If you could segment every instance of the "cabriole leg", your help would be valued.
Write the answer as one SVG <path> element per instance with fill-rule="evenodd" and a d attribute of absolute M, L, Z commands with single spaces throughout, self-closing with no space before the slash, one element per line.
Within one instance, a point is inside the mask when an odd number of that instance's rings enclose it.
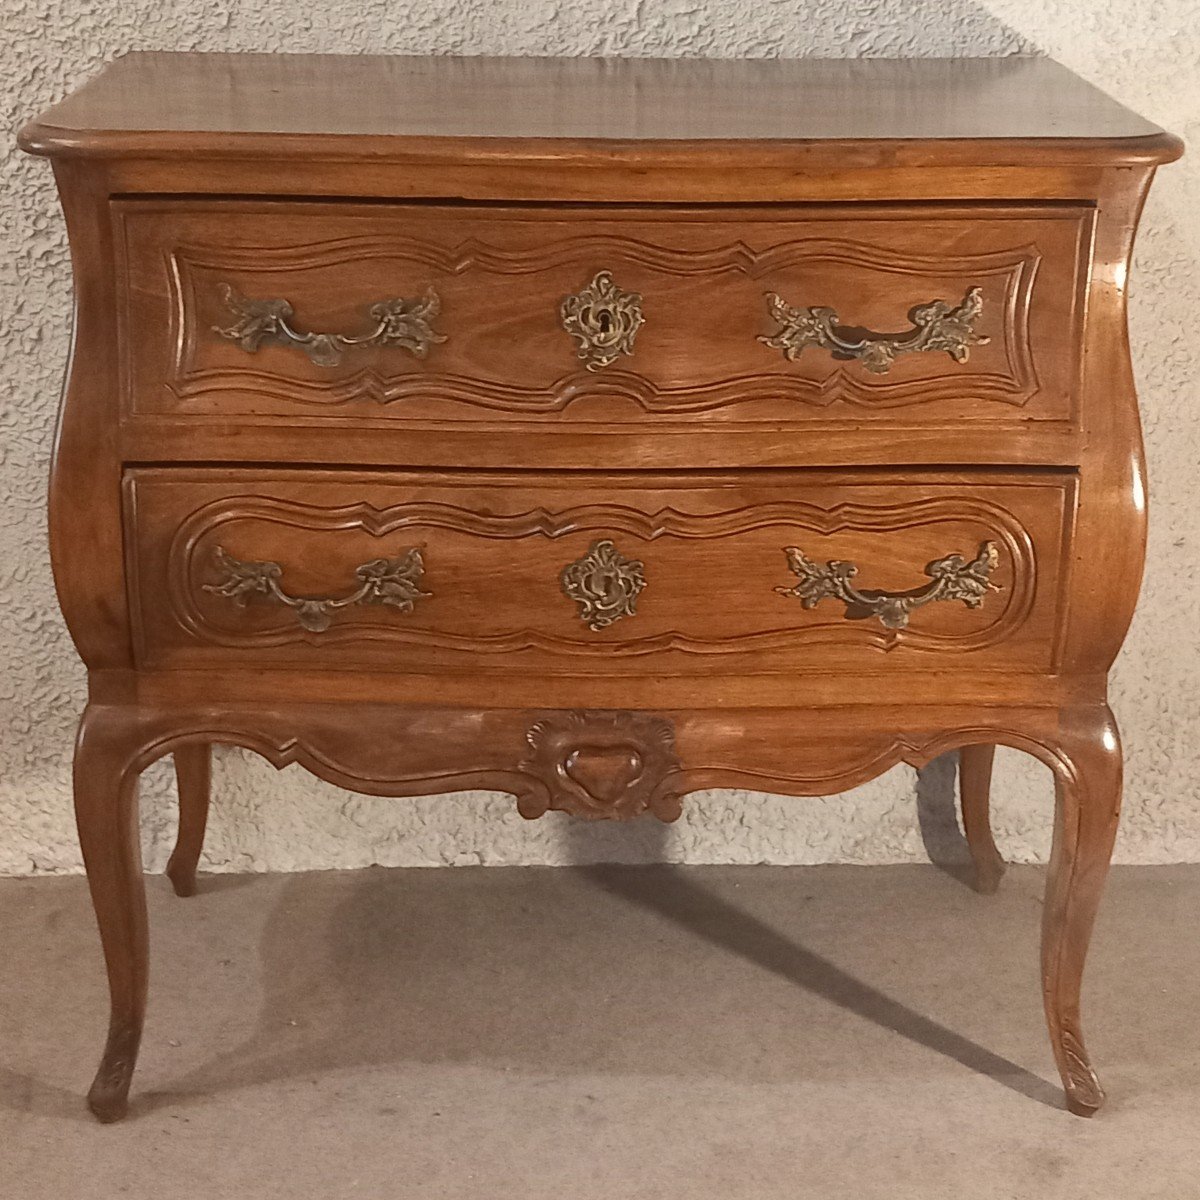
<path fill-rule="evenodd" d="M 973 745 L 960 748 L 959 783 L 963 826 L 974 868 L 974 885 L 977 892 L 991 894 L 996 892 L 1005 869 L 1005 864 L 994 842 L 990 819 L 990 790 L 995 749 L 995 745 Z"/>
<path fill-rule="evenodd" d="M 1118 823 L 1122 782 L 1122 757 L 1117 727 L 1107 705 L 1064 714 L 1059 750 L 1062 756 L 1056 771 L 1056 814 L 1051 859 L 1043 911 L 1042 972 L 1045 1007 L 1053 1049 L 1066 1092 L 1067 1108 L 1076 1115 L 1091 1116 L 1100 1108 L 1105 1097 L 1087 1054 L 1080 1024 L 1080 996 L 1082 976 L 1093 923 L 1107 875 Z"/>
<path fill-rule="evenodd" d="M 139 842 L 136 763 L 138 724 L 132 710 L 88 706 L 81 723 L 74 758 L 74 794 L 78 832 L 107 967 L 111 1004 L 109 1031 L 103 1057 L 87 1098 L 90 1109 L 101 1122 L 118 1121 L 126 1112 L 129 1087 L 140 1044 L 147 992 L 148 944 L 146 904 Z"/>
<path fill-rule="evenodd" d="M 196 890 L 196 869 L 203 846 L 210 800 L 211 780 L 211 751 L 208 745 L 199 744 L 180 747 L 173 754 L 179 803 L 178 839 L 167 865 L 166 872 L 177 895 L 182 897 L 193 896 Z"/>

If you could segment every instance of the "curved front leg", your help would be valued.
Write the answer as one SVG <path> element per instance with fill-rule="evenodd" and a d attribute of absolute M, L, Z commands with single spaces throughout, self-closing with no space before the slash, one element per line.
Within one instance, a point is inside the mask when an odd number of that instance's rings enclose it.
<path fill-rule="evenodd" d="M 179 747 L 173 754 L 179 805 L 178 830 L 176 844 L 166 867 L 166 872 L 178 897 L 187 897 L 195 894 L 197 864 L 202 851 L 210 802 L 211 780 L 211 748 L 204 743 Z"/>
<path fill-rule="evenodd" d="M 1041 961 L 1045 1009 L 1055 1058 L 1064 1083 L 1068 1110 L 1080 1116 L 1093 1116 L 1105 1098 L 1087 1054 L 1080 1024 L 1081 981 L 1093 923 L 1107 875 L 1118 824 L 1122 782 L 1122 756 L 1116 722 L 1107 706 L 1064 712 L 1058 747 L 1060 759 L 1056 769 L 1056 819 L 1043 914 Z"/>
<path fill-rule="evenodd" d="M 136 757 L 139 747 L 137 710 L 89 706 L 83 715 L 76 745 L 73 775 L 77 828 L 106 962 L 111 1002 L 110 1024 L 104 1055 L 88 1095 L 88 1106 L 101 1122 L 113 1122 L 125 1115 L 129 1088 L 140 1044 L 146 1000 L 148 964 L 148 930 L 138 824 Z"/>
<path fill-rule="evenodd" d="M 1006 865 L 994 842 L 990 819 L 990 790 L 995 750 L 995 745 L 970 745 L 961 748 L 959 762 L 959 788 L 964 832 L 974 867 L 974 887 L 981 894 L 996 893 Z"/>

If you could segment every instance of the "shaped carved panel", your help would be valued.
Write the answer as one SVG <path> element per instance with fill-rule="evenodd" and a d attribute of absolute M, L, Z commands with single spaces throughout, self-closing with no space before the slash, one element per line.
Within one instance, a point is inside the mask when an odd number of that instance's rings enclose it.
<path fill-rule="evenodd" d="M 128 486 L 129 535 L 138 557 L 136 622 L 143 661 L 168 664 L 209 661 L 216 652 L 234 661 L 430 672 L 447 669 L 631 675 L 745 670 L 788 673 L 925 658 L 971 655 L 983 664 L 1028 670 L 1053 662 L 1075 481 L 1070 474 L 998 472 L 971 481 L 925 473 L 889 482 L 843 474 L 787 476 L 740 486 L 735 507 L 726 488 L 699 477 L 649 485 L 639 476 L 606 476 L 607 502 L 577 503 L 582 482 L 575 476 L 388 476 L 385 481 L 350 475 L 144 469 L 131 474 Z M 800 546 L 812 561 L 857 563 L 869 588 L 903 596 L 951 551 L 989 544 L 986 604 L 925 604 L 908 623 L 858 620 L 839 603 L 806 609 L 788 594 L 785 546 Z M 389 564 L 401 548 L 424 568 L 404 613 L 382 604 L 345 603 L 329 625 L 316 632 L 296 619 L 295 603 L 355 597 L 345 586 L 367 562 Z M 564 563 L 586 563 L 594 547 L 610 542 L 649 585 L 638 591 L 636 617 L 609 621 L 624 594 L 589 585 L 602 602 L 591 620 L 564 593 Z M 239 562 L 285 564 L 286 603 L 232 604 L 220 594 L 217 547 Z"/>
<path fill-rule="evenodd" d="M 686 794 L 716 788 L 745 788 L 795 796 L 823 796 L 859 786 L 902 762 L 918 767 L 957 747 L 985 742 L 1028 751 L 1070 779 L 1070 768 L 1054 747 L 1061 734 L 1059 710 L 1049 705 L 978 707 L 894 704 L 863 707 L 853 728 L 835 705 L 807 709 L 759 708 L 739 711 L 733 721 L 724 710 L 540 710 L 369 703 L 352 706 L 273 699 L 271 703 L 234 702 L 157 708 L 139 706 L 126 719 L 141 727 L 138 770 L 183 743 L 236 744 L 266 757 L 276 768 L 297 764 L 333 785 L 379 796 L 422 796 L 476 789 L 504 791 L 517 797 L 520 814 L 533 820 L 552 810 L 573 812 L 587 819 L 623 818 L 647 811 L 667 821 L 677 818 Z"/>
<path fill-rule="evenodd" d="M 630 819 L 649 809 L 663 821 L 675 821 L 681 813 L 680 797 L 663 786 L 680 765 L 675 750 L 672 724 L 662 717 L 634 712 L 577 711 L 554 715 L 533 725 L 526 736 L 531 753 L 520 765 L 520 770 L 541 782 L 545 789 L 521 804 L 522 816 L 535 817 L 550 808 L 587 819 Z"/>
<path fill-rule="evenodd" d="M 835 404 L 920 423 L 967 418 L 1070 421 L 1081 301 L 1086 276 L 1091 214 L 1064 207 L 977 206 L 959 210 L 799 210 L 789 218 L 748 211 L 688 220 L 608 211 L 577 218 L 554 212 L 340 206 L 336 215 L 278 205 L 127 202 L 117 205 L 117 226 L 127 265 L 123 314 L 129 329 L 174 324 L 173 351 L 163 358 L 166 338 L 136 348 L 129 359 L 126 386 L 132 412 L 313 415 L 337 410 L 340 418 L 484 422 L 487 427 L 542 417 L 688 423 L 734 420 L 777 429 L 781 421 L 811 421 Z M 249 355 L 212 331 L 228 323 L 223 288 L 248 296 L 284 298 L 300 329 L 360 330 L 364 313 L 380 296 L 438 294 L 438 343 L 423 362 L 390 346 L 365 342 L 331 366 L 272 343 Z M 935 303 L 956 304 L 969 290 L 979 307 L 969 361 L 942 354 L 903 354 L 884 374 L 846 356 L 810 353 L 789 362 L 767 343 L 778 329 L 763 299 L 775 292 L 803 310 L 835 312 L 883 335 Z M 611 276 L 652 315 L 638 333 L 636 354 L 581 360 L 563 330 L 562 298 L 578 296 L 581 281 Z M 597 332 L 631 350 L 633 326 Z M 848 345 L 862 332 L 848 327 L 836 333 Z"/>

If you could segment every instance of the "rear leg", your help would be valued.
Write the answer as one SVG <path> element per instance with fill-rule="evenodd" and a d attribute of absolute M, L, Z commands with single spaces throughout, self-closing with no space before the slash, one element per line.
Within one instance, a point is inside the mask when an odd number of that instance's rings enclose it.
<path fill-rule="evenodd" d="M 990 790 L 995 750 L 995 745 L 973 745 L 961 747 L 959 769 L 960 792 L 963 826 L 974 868 L 974 887 L 981 894 L 991 894 L 996 892 L 1005 869 L 1005 864 L 996 847 L 992 833 L 990 819 Z"/>
<path fill-rule="evenodd" d="M 195 895 L 197 865 L 203 846 L 210 800 L 211 782 L 211 748 L 206 744 L 195 744 L 180 747 L 173 754 L 179 801 L 178 839 L 165 870 L 178 896 L 185 897 Z"/>

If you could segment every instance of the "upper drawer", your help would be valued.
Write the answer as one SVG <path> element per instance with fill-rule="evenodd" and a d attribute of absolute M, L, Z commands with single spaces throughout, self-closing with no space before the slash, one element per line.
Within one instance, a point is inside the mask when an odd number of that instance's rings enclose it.
<path fill-rule="evenodd" d="M 198 414 L 311 422 L 511 432 L 570 424 L 575 429 L 756 432 L 778 443 L 780 430 L 836 424 L 962 428 L 965 421 L 1012 427 L 1072 422 L 1091 225 L 1089 208 L 1050 205 L 901 208 L 886 206 L 669 210 L 162 200 L 116 203 L 127 414 Z"/>

